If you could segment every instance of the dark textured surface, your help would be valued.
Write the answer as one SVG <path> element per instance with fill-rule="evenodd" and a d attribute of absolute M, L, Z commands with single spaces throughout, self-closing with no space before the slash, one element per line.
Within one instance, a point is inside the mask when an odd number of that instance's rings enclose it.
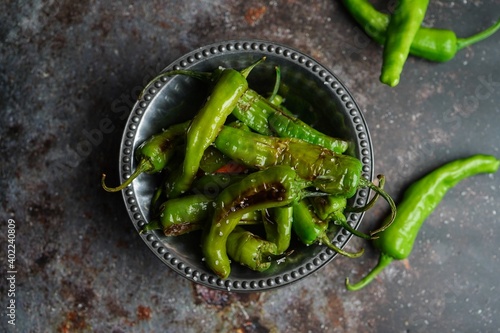
<path fill-rule="evenodd" d="M 360 292 L 346 292 L 343 283 L 346 276 L 356 280 L 376 263 L 376 253 L 370 245 L 354 238 L 348 248 L 366 247 L 366 256 L 355 260 L 339 258 L 311 276 L 288 287 L 259 294 L 230 294 L 197 287 L 163 266 L 145 246 L 130 223 L 120 195 L 104 193 L 99 184 L 101 171 L 109 171 L 110 182 L 117 180 L 118 149 L 125 121 L 137 91 L 163 67 L 193 48 L 225 39 L 258 38 L 285 44 L 309 54 L 340 77 L 365 113 L 375 146 L 375 171 L 388 175 L 387 189 L 398 199 L 406 186 L 424 173 L 449 160 L 480 152 L 500 156 L 498 145 L 500 141 L 500 35 L 462 51 L 450 62 L 438 65 L 410 57 L 398 88 L 388 88 L 378 82 L 382 49 L 366 37 L 337 1 L 308 2 L 304 1 L 152 1 L 147 3 L 88 1 L 23 2 L 7 1 L 0 12 L 0 47 L 1 167 L 2 277 L 6 271 L 7 219 L 16 220 L 16 284 L 17 324 L 14 331 L 2 311 L 0 331 L 35 332 L 323 332 L 497 332 L 500 326 L 499 251 L 500 176 L 485 175 L 468 179 L 451 191 L 422 229 L 409 261 L 393 263 L 375 282 Z M 425 24 L 454 29 L 460 37 L 470 35 L 496 21 L 500 9 L 500 1 L 431 2 Z M 387 212 L 382 204 L 365 216 L 364 228 L 373 227 Z M 7 304 L 7 282 L 0 283 L 3 310 Z"/>

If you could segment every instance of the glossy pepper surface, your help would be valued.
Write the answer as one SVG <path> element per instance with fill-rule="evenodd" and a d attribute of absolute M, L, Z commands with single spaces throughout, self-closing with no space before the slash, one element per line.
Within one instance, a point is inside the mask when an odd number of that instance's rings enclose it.
<path fill-rule="evenodd" d="M 109 192 L 116 192 L 125 188 L 138 176 L 142 173 L 146 173 L 150 174 L 159 172 L 163 170 L 173 155 L 174 154 L 176 145 L 181 137 L 183 137 L 189 125 L 189 121 L 184 123 L 173 125 L 158 134 L 153 135 L 137 147 L 135 157 L 139 162 L 137 168 L 128 179 L 119 186 L 114 188 L 108 187 L 105 183 L 105 179 L 106 175 L 103 174 L 101 183 L 103 188 Z"/>
<path fill-rule="evenodd" d="M 292 168 L 285 166 L 275 166 L 252 173 L 239 182 L 228 187 L 216 198 L 213 216 L 209 227 L 205 228 L 202 238 L 202 250 L 206 264 L 215 274 L 224 279 L 230 275 L 230 263 L 226 249 L 227 238 L 234 229 L 243 215 L 250 211 L 286 206 L 303 196 L 303 191 L 310 183 L 301 179 Z"/>
<path fill-rule="evenodd" d="M 237 226 L 230 234 L 227 241 L 227 252 L 229 257 L 236 262 L 253 270 L 261 272 L 267 270 L 271 265 L 271 261 L 270 259 L 275 257 L 277 253 L 277 248 L 275 243 L 268 241 L 241 227 Z"/>
<path fill-rule="evenodd" d="M 374 244 L 381 252 L 378 264 L 372 271 L 356 284 L 351 284 L 346 279 L 346 285 L 349 290 L 359 290 L 371 282 L 375 276 L 394 260 L 401 260 L 407 258 L 411 253 L 416 238 L 422 225 L 427 218 L 435 209 L 448 191 L 464 179 L 477 174 L 497 172 L 500 165 L 500 160 L 490 155 L 474 155 L 467 158 L 452 161 L 436 169 L 411 185 L 405 192 L 402 200 L 398 207 L 398 215 L 392 224 L 385 230 L 379 234 L 379 238 L 374 240 Z"/>
<path fill-rule="evenodd" d="M 299 176 L 307 180 L 312 180 L 319 190 L 332 194 L 341 194 L 347 197 L 353 196 L 357 189 L 361 180 L 362 164 L 358 159 L 350 156 L 337 154 L 325 148 L 297 139 L 272 137 L 244 131 L 229 127 L 224 127 L 214 142 L 215 146 L 226 155 L 239 162 L 251 168 L 262 169 L 276 165 L 287 165 L 294 168 Z"/>
<path fill-rule="evenodd" d="M 459 50 L 485 39 L 495 33 L 500 27 L 500 19 L 496 23 L 484 30 L 472 36 L 464 38 L 458 38 L 454 32 L 450 30 L 424 27 L 420 27 L 415 35 L 410 48 L 410 54 L 432 61 L 439 62 L 443 62 L 451 60 Z M 377 11 L 371 3 L 367 0 L 343 0 L 344 5 L 349 12 L 366 33 L 369 36 L 379 44 L 383 45 L 385 42 L 387 28 L 391 17 L 387 14 Z"/>
<path fill-rule="evenodd" d="M 319 243 L 328 247 L 338 253 L 351 258 L 356 258 L 362 255 L 364 251 L 363 249 L 355 253 L 351 253 L 341 249 L 333 244 L 330 240 L 328 234 L 329 229 L 335 229 L 335 226 L 330 227 L 327 221 L 319 219 L 310 207 L 306 199 L 293 203 L 293 222 L 292 227 L 295 233 L 304 244 L 309 245 L 316 243 Z M 332 234 L 334 230 L 330 230 Z"/>
<path fill-rule="evenodd" d="M 380 81 L 392 87 L 396 86 L 399 82 L 401 73 L 411 48 L 414 38 L 422 23 L 426 13 L 429 0 L 398 0 L 394 13 L 391 15 L 389 24 L 386 31 L 386 35 L 383 53 L 383 61 Z"/>
<path fill-rule="evenodd" d="M 173 177 L 167 197 L 176 197 L 182 194 L 188 190 L 198 171 L 203 154 L 205 150 L 213 141 L 221 129 L 227 118 L 234 108 L 239 99 L 249 86 L 245 76 L 236 70 L 230 69 L 225 69 L 220 76 L 205 104 L 199 112 L 195 116 L 187 131 L 186 138 L 186 150 L 181 174 Z"/>

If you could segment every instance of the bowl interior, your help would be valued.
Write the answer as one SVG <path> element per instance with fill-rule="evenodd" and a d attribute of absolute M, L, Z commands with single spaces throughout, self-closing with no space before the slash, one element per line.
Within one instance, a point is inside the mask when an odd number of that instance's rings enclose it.
<path fill-rule="evenodd" d="M 203 47 L 188 54 L 173 62 L 165 71 L 173 69 L 190 69 L 200 71 L 212 71 L 219 66 L 242 69 L 265 56 L 266 60 L 252 71 L 248 78 L 250 88 L 264 94 L 271 91 L 276 78 L 275 67 L 280 66 L 282 87 L 279 92 L 285 99 L 285 105 L 303 120 L 323 132 L 348 140 L 352 143 L 347 153 L 359 158 L 363 164 L 363 175 L 370 180 L 373 176 L 373 160 L 371 143 L 367 126 L 360 110 L 343 84 L 329 71 L 310 57 L 288 47 L 263 41 L 228 41 Z M 274 263 L 270 269 L 264 272 L 254 272 L 237 264 L 232 264 L 231 276 L 226 280 L 218 279 L 203 263 L 200 245 L 200 232 L 195 232 L 177 237 L 166 237 L 160 232 L 150 232 L 141 236 L 150 249 L 156 254 L 163 263 L 190 280 L 213 288 L 237 291 L 260 291 L 286 285 L 304 277 L 322 267 L 336 256 L 335 252 L 320 245 L 304 246 L 295 241 L 291 244 L 295 250 L 283 263 Z M 202 105 L 209 93 L 206 84 L 185 76 L 176 76 L 156 80 L 132 109 L 123 137 L 120 155 L 120 179 L 125 180 L 137 165 L 134 154 L 134 149 L 150 136 L 173 124 L 191 119 Z M 150 219 L 150 204 L 155 188 L 162 182 L 159 175 L 141 175 L 122 193 L 134 227 L 138 230 Z M 342 248 L 346 245 L 351 235 L 345 230 L 332 231 L 331 237 L 336 245 Z M 354 206 L 363 205 L 369 194 L 368 190 L 361 188 L 349 202 Z M 349 223 L 356 228 L 364 215 L 350 213 L 347 217 Z"/>

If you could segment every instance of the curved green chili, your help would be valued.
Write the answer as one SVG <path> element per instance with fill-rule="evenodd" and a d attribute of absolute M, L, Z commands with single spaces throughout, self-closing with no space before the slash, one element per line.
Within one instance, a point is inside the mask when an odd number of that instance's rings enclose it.
<path fill-rule="evenodd" d="M 279 254 L 284 253 L 289 247 L 291 240 L 293 217 L 293 206 L 287 206 L 285 207 L 279 207 L 268 209 L 262 211 L 264 228 L 267 240 L 275 244 L 277 248 L 275 253 Z"/>
<path fill-rule="evenodd" d="M 332 243 L 329 238 L 327 233 L 329 226 L 328 222 L 322 220 L 317 217 L 309 206 L 306 200 L 301 200 L 293 203 L 293 222 L 292 227 L 295 233 L 304 244 L 309 245 L 316 243 L 324 245 L 342 255 L 352 258 L 356 258 L 362 255 L 364 251 L 364 248 L 354 254 L 341 249 Z"/>
<path fill-rule="evenodd" d="M 300 139 L 309 143 L 315 144 L 331 150 L 336 153 L 340 154 L 345 152 L 349 147 L 349 142 L 325 134 L 311 127 L 298 118 L 279 112 L 274 112 L 268 116 L 268 122 L 271 130 L 281 137 L 296 138 Z"/>
<path fill-rule="evenodd" d="M 240 72 L 230 69 L 225 69 L 221 75 L 214 88 L 202 109 L 197 113 L 187 131 L 186 140 L 186 150 L 181 172 L 170 180 L 167 195 L 169 197 L 177 197 L 188 190 L 198 171 L 203 154 L 206 148 L 212 143 L 215 138 L 239 99 L 248 87 L 248 83 L 245 78 Z"/>
<path fill-rule="evenodd" d="M 217 196 L 214 206 L 214 211 L 210 225 L 204 231 L 202 238 L 202 250 L 206 264 L 215 274 L 224 279 L 230 275 L 230 262 L 226 251 L 227 239 L 229 235 L 234 229 L 243 215 L 249 211 L 285 206 L 290 204 L 304 195 L 304 189 L 310 184 L 298 177 L 296 173 L 292 168 L 285 166 L 275 166 L 252 173 L 239 182 L 228 187 Z"/>
<path fill-rule="evenodd" d="M 391 197 L 382 189 L 376 186 L 371 182 L 362 177 L 362 163 L 357 158 L 347 155 L 336 154 L 331 150 L 293 138 L 283 138 L 271 137 L 255 133 L 242 131 L 231 127 L 224 127 L 214 142 L 215 147 L 231 158 L 251 168 L 262 169 L 276 165 L 286 165 L 292 167 L 301 178 L 311 181 L 318 190 L 329 194 L 343 196 L 350 199 L 360 187 L 368 187 L 381 195 L 389 204 L 392 212 L 391 217 L 395 218 L 396 210 L 395 205 Z M 372 232 L 372 236 L 388 226 L 386 225 L 380 229 Z"/>
<path fill-rule="evenodd" d="M 346 278 L 346 287 L 350 290 L 358 290 L 369 284 L 375 277 L 379 273 L 394 260 L 401 260 L 407 258 L 411 253 L 416 238 L 422 225 L 427 218 L 435 209 L 448 191 L 464 179 L 482 173 L 494 173 L 498 171 L 500 162 L 496 157 L 488 155 L 474 155 L 467 158 L 452 161 L 436 169 L 411 185 L 405 192 L 402 200 L 398 207 L 398 215 L 392 224 L 374 240 L 374 244 L 381 252 L 378 263 L 375 268 L 356 284 L 350 284 Z"/>
<path fill-rule="evenodd" d="M 383 52 L 383 58 L 382 69 L 380 77 L 380 81 L 392 87 L 396 86 L 399 82 L 401 73 L 410 51 L 411 46 L 416 34 L 422 23 L 428 6 L 429 0 L 399 0 L 393 13 L 390 18 L 389 24 L 386 31 L 386 35 Z"/>
<path fill-rule="evenodd" d="M 140 233 L 143 233 L 154 230 L 162 230 L 165 236 L 179 236 L 197 230 L 201 230 L 206 224 L 206 220 L 209 219 L 211 207 L 213 203 L 213 199 L 202 194 L 193 194 L 171 199 L 163 203 L 159 208 L 159 216 L 153 219 L 141 228 Z M 261 223 L 261 217 L 259 212 L 250 212 L 243 215 L 237 225 L 249 225 Z"/>
<path fill-rule="evenodd" d="M 229 235 L 227 241 L 227 253 L 230 258 L 236 262 L 253 270 L 261 272 L 266 270 L 271 266 L 271 262 L 277 257 L 277 247 L 275 243 L 268 241 L 241 227 L 237 226 Z"/>
<path fill-rule="evenodd" d="M 189 121 L 184 123 L 173 125 L 160 133 L 152 136 L 137 147 L 135 156 L 139 161 L 138 165 L 133 173 L 127 180 L 117 187 L 111 188 L 106 185 L 105 182 L 106 175 L 102 174 L 101 184 L 104 189 L 109 192 L 117 192 L 125 188 L 132 183 L 133 180 L 142 173 L 146 173 L 150 174 L 159 172 L 163 170 L 174 153 L 177 139 L 184 135 L 189 125 Z"/>
<path fill-rule="evenodd" d="M 488 28 L 472 36 L 464 38 L 458 38 L 452 30 L 420 27 L 414 37 L 410 49 L 410 54 L 432 61 L 439 62 L 443 62 L 451 60 L 459 50 L 485 39 L 495 33 L 500 27 L 500 20 Z M 372 4 L 367 0 L 343 0 L 344 5 L 349 12 L 366 33 L 369 36 L 379 44 L 383 45 L 385 42 L 387 28 L 390 20 L 390 16 L 376 10 Z"/>

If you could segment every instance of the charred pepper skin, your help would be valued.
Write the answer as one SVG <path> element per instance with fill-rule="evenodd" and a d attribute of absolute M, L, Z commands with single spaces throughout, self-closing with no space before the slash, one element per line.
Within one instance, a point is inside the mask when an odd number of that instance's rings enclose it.
<path fill-rule="evenodd" d="M 293 167 L 302 178 L 313 181 L 319 190 L 332 194 L 340 194 L 350 197 L 355 194 L 361 177 L 362 163 L 357 159 L 348 155 L 336 154 L 325 148 L 294 138 L 277 138 L 239 130 L 231 127 L 224 127 L 213 144 L 226 155 L 235 160 L 251 168 L 262 169 L 275 165 L 287 165 Z"/>
<path fill-rule="evenodd" d="M 244 131 L 229 127 L 224 127 L 214 142 L 215 147 L 231 158 L 249 167 L 261 170 L 271 166 L 280 165 L 285 165 L 293 168 L 300 177 L 311 182 L 319 191 L 348 198 L 352 197 L 360 187 L 368 187 L 383 197 L 391 207 L 391 218 L 388 223 L 381 228 L 371 232 L 371 236 L 385 229 L 396 214 L 396 208 L 393 199 L 381 188 L 376 186 L 362 176 L 362 162 L 356 158 L 348 155 L 336 154 L 328 149 L 293 138 L 277 138 Z"/>
<path fill-rule="evenodd" d="M 395 220 L 386 230 L 379 234 L 379 238 L 374 240 L 375 247 L 380 250 L 380 258 L 376 267 L 356 284 L 350 284 L 346 278 L 346 286 L 348 290 L 359 290 L 369 284 L 375 277 L 379 273 L 394 260 L 401 260 L 406 258 L 410 255 L 419 232 L 424 222 L 440 203 L 447 192 L 463 180 L 474 175 L 485 173 L 494 173 L 498 171 L 500 162 L 496 157 L 489 155 L 474 155 L 467 158 L 452 161 L 436 169 L 411 185 L 405 192 L 402 200 L 398 207 L 398 214 Z"/>
<path fill-rule="evenodd" d="M 281 254 L 288 250 L 290 244 L 292 235 L 293 213 L 293 206 L 289 206 L 272 208 L 264 210 L 262 214 L 264 227 L 267 240 L 275 244 L 277 249 L 275 254 Z"/>
<path fill-rule="evenodd" d="M 202 250 L 206 265 L 218 276 L 223 279 L 229 278 L 230 270 L 230 261 L 226 251 L 227 239 L 229 235 L 234 229 L 243 215 L 250 211 L 285 206 L 292 203 L 302 196 L 302 191 L 310 184 L 301 179 L 292 168 L 285 166 L 274 166 L 264 170 L 255 172 L 250 174 L 241 181 L 226 188 L 215 200 L 213 216 L 209 227 L 205 228 L 202 237 Z"/>

